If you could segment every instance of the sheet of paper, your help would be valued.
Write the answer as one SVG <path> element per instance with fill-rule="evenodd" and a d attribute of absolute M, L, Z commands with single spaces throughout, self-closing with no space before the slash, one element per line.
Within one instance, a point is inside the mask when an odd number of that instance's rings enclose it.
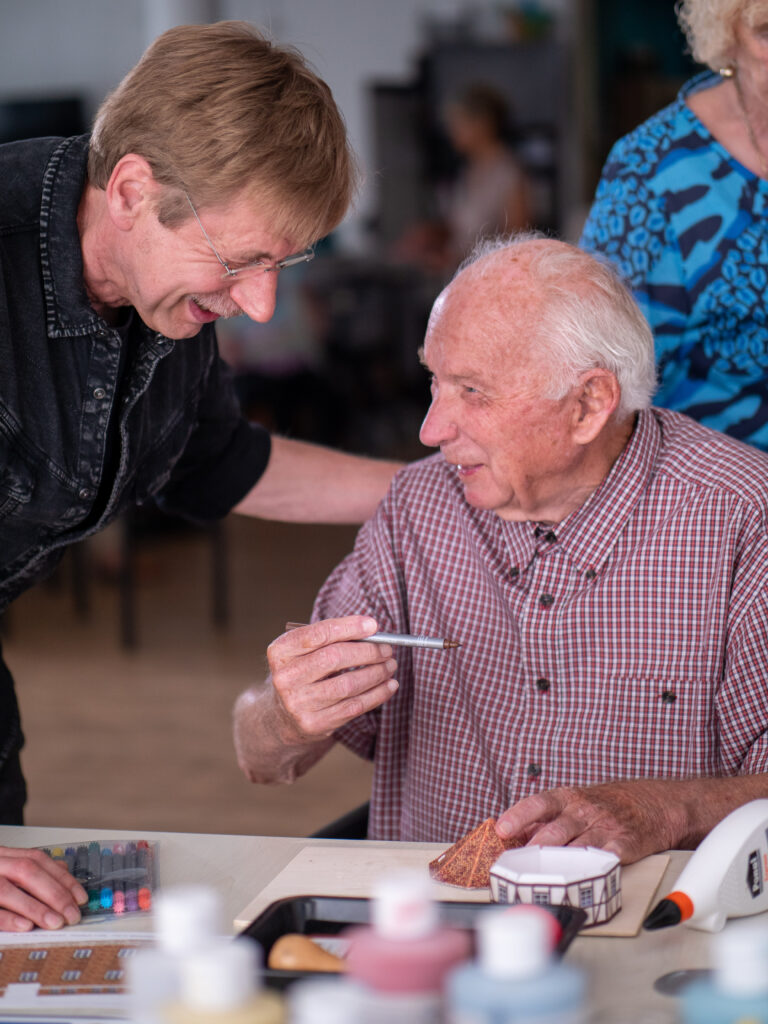
<path fill-rule="evenodd" d="M 23 1016 L 15 1015 L 7 1016 L 0 1013 L 0 1024 L 82 1024 L 86 1022 L 90 1024 L 112 1024 L 116 1021 L 130 1019 L 126 1017 L 95 1017 L 88 1015 L 78 1014 L 74 1016 Z"/>
<path fill-rule="evenodd" d="M 140 931 L 132 932 L 78 927 L 66 928 L 55 931 L 48 931 L 40 929 L 19 933 L 0 931 L 0 946 L 23 946 L 48 947 L 59 945 L 71 945 L 89 943 L 102 943 L 107 942 L 112 944 L 123 943 L 150 945 L 155 942 L 154 932 Z"/>
<path fill-rule="evenodd" d="M 350 847 L 323 844 L 304 848 L 286 866 L 235 918 L 235 927 L 242 930 L 275 900 L 287 897 L 308 895 L 370 897 L 375 880 L 394 869 L 413 868 L 426 870 L 428 863 L 447 847 L 443 844 L 427 844 L 417 847 L 402 847 L 391 845 Z M 621 869 L 622 909 L 610 922 L 586 929 L 580 934 L 585 935 L 629 937 L 638 934 L 669 861 L 669 855 L 658 854 Z M 432 882 L 432 890 L 436 900 L 490 902 L 490 889 L 469 890 Z"/>
<path fill-rule="evenodd" d="M 116 932 L 77 927 L 54 932 L 37 930 L 27 933 L 0 933 L 0 1024 L 16 1021 L 66 1022 L 80 1020 L 100 1022 L 128 1019 L 127 997 L 125 993 L 125 967 L 127 959 L 138 949 L 154 944 L 154 934 L 145 932 Z"/>

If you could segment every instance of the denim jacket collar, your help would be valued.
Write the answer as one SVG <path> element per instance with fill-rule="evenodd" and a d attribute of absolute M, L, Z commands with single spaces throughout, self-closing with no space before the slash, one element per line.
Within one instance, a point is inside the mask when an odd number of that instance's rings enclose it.
<path fill-rule="evenodd" d="M 44 177 L 40 217 L 40 254 L 45 296 L 47 332 L 50 338 L 68 338 L 86 335 L 105 327 L 105 323 L 90 303 L 83 280 L 83 264 L 80 238 L 77 223 L 77 211 L 85 187 L 89 135 L 65 139 L 52 154 Z"/>

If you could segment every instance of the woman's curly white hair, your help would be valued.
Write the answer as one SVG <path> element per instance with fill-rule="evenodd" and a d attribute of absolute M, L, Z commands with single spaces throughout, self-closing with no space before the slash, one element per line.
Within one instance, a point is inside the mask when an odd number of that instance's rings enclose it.
<path fill-rule="evenodd" d="M 753 28 L 762 21 L 768 23 L 768 0 L 677 0 L 676 11 L 679 23 L 686 36 L 691 53 L 695 60 L 715 70 L 735 65 L 737 57 L 735 31 L 738 22 L 741 18 L 749 28 Z"/>

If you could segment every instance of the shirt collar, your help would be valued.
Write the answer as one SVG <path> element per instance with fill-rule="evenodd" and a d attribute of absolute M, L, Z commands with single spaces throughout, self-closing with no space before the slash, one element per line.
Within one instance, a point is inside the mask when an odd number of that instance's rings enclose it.
<path fill-rule="evenodd" d="M 688 98 L 698 92 L 712 87 L 725 80 L 723 77 L 717 73 L 711 70 L 703 70 L 684 83 L 680 89 L 677 96 L 678 101 L 684 104 Z"/>
<path fill-rule="evenodd" d="M 44 176 L 40 218 L 40 244 L 41 266 L 45 295 L 47 329 L 50 337 L 64 338 L 85 335 L 106 325 L 90 304 L 84 285 L 82 253 L 77 221 L 78 208 L 86 182 L 89 135 L 66 138 L 52 153 Z"/>
<path fill-rule="evenodd" d="M 522 573 L 535 555 L 558 549 L 568 557 L 579 571 L 597 573 L 606 561 L 650 482 L 662 445 L 661 425 L 651 409 L 640 411 L 631 437 L 603 481 L 582 506 L 571 513 L 558 525 L 536 529 L 541 525 L 533 522 L 504 522 L 505 536 L 512 564 Z M 546 536 L 552 531 L 557 541 Z"/>

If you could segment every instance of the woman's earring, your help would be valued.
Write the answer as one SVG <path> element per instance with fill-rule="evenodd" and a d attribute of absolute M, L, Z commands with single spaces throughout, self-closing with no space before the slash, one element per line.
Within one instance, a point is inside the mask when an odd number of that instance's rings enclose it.
<path fill-rule="evenodd" d="M 732 78 L 735 73 L 735 68 L 730 65 L 717 69 L 720 76 L 724 78 Z"/>

